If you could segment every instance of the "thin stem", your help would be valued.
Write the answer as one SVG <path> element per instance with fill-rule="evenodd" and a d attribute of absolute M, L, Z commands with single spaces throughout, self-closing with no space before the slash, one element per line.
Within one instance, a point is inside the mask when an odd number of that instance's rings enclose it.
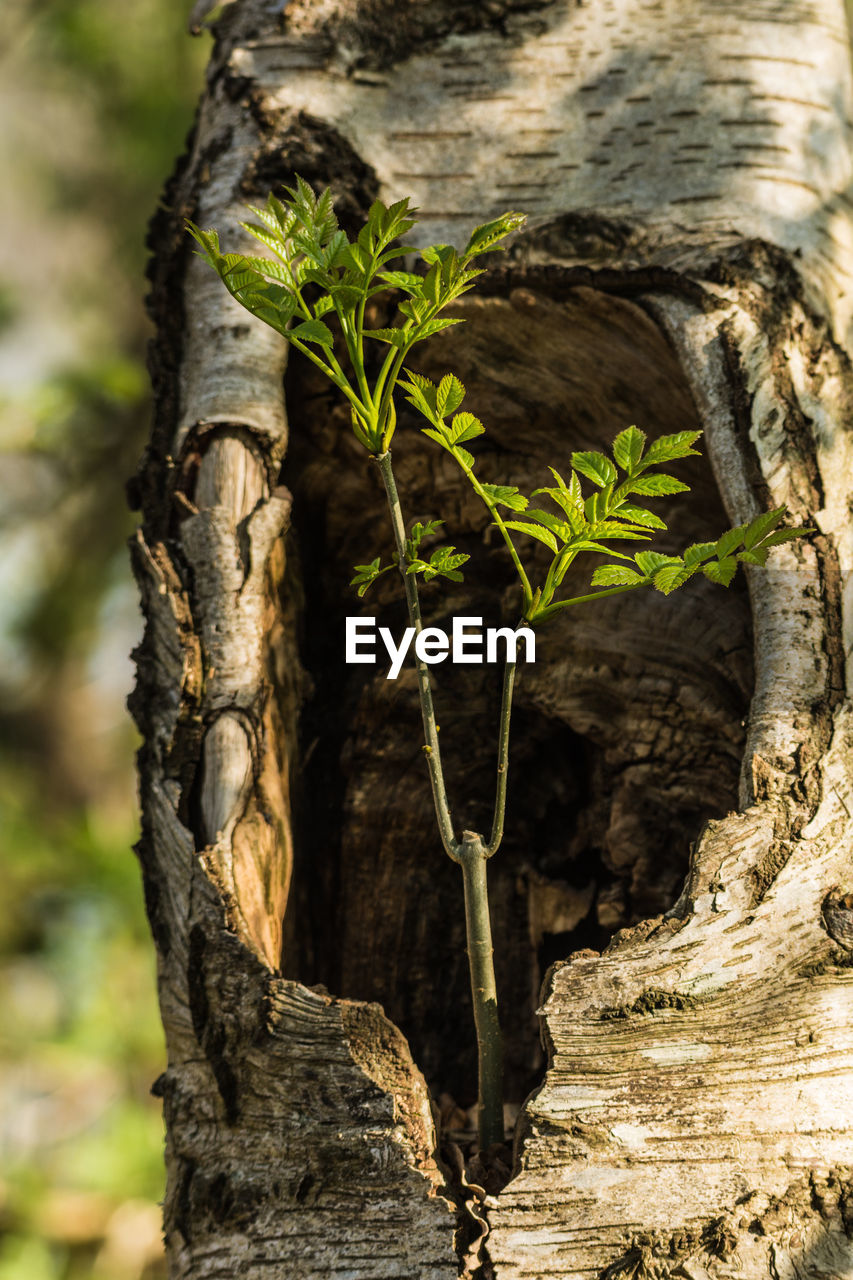
<path fill-rule="evenodd" d="M 507 546 L 521 582 L 524 599 L 525 610 L 527 610 L 532 600 L 533 592 L 528 578 L 509 533 L 497 509 L 496 505 L 488 496 L 471 468 L 467 467 L 458 457 L 459 464 L 475 490 L 489 511 Z"/>
<path fill-rule="evenodd" d="M 504 1141 L 503 1102 L 503 1062 L 502 1039 L 499 1021 L 487 889 L 487 852 L 479 835 L 465 831 L 459 857 L 463 875 L 467 938 L 473 1005 L 478 1047 L 478 1090 L 479 1110 L 478 1125 L 480 1149 L 484 1151 L 493 1144 Z"/>
<path fill-rule="evenodd" d="M 597 591 L 551 604 L 541 610 L 536 612 L 534 617 L 527 620 L 541 622 L 552 616 L 561 609 L 574 605 L 635 590 L 639 587 L 648 586 L 649 582 L 645 581 L 618 586 Z"/>
<path fill-rule="evenodd" d="M 491 832 L 486 852 L 486 857 L 492 857 L 499 847 L 503 836 L 508 770 L 508 752 L 512 698 L 516 669 L 516 663 L 507 659 L 504 669 L 500 721 L 495 802 Z"/>
<path fill-rule="evenodd" d="M 443 775 L 428 667 L 416 654 L 416 666 L 425 739 L 425 748 L 438 826 L 445 852 L 455 861 L 459 861 L 459 847 L 455 839 Z M 415 574 L 407 574 L 406 535 L 399 497 L 392 469 L 390 450 L 374 456 L 381 472 L 387 495 L 398 558 L 398 565 L 403 579 L 410 622 L 418 636 L 423 628 Z"/>

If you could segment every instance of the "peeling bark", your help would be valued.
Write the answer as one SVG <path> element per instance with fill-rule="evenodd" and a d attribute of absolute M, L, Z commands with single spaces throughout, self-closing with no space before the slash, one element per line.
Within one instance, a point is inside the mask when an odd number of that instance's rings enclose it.
<path fill-rule="evenodd" d="M 850 96 L 846 23 L 836 0 L 571 3 L 567 0 L 388 4 L 383 0 L 293 0 L 281 14 L 257 0 L 226 6 L 195 131 L 151 230 L 155 430 L 131 493 L 143 513 L 132 556 L 147 619 L 132 707 L 141 730 L 142 864 L 170 1063 L 158 1084 L 167 1119 L 166 1235 L 173 1277 L 445 1277 L 745 1277 L 853 1274 L 851 951 L 850 562 Z M 776 550 L 770 567 L 727 595 L 702 583 L 667 601 L 630 594 L 545 630 L 518 693 L 507 844 L 490 868 L 511 1104 L 520 1109 L 512 1177 L 502 1190 L 460 1153 L 475 1076 L 459 876 L 433 838 L 412 682 L 342 665 L 350 565 L 389 542 L 377 488 L 340 407 L 307 367 L 287 368 L 284 342 L 238 307 L 190 251 L 182 219 L 219 227 L 226 250 L 241 246 L 243 205 L 296 174 L 334 189 L 345 225 L 357 225 L 373 198 L 413 194 L 423 210 L 422 240 L 451 240 L 509 206 L 535 215 L 510 255 L 458 309 L 469 323 L 423 348 L 424 372 L 458 371 L 489 430 L 481 474 L 536 488 L 547 463 L 604 443 L 633 420 L 654 434 L 701 425 L 707 458 L 684 467 L 697 501 L 668 512 L 674 548 L 782 503 L 818 533 Z M 395 461 L 411 518 L 439 515 L 479 568 L 455 595 L 430 597 L 431 621 L 463 613 L 511 623 L 515 601 L 502 558 L 458 477 L 402 423 Z M 457 827 L 477 827 L 490 794 L 498 691 L 489 668 L 438 669 L 437 697 Z M 368 608 L 393 627 L 403 615 L 384 578 Z"/>

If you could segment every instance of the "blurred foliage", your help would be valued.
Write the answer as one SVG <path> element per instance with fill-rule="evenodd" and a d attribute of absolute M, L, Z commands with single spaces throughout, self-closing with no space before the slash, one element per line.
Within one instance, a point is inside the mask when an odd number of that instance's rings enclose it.
<path fill-rule="evenodd" d="M 140 626 L 125 544 L 134 524 L 123 494 L 147 436 L 150 411 L 143 353 L 149 330 L 143 308 L 146 225 L 190 127 L 208 46 L 186 35 L 186 10 L 165 0 L 130 0 L 117 7 L 98 0 L 5 0 L 0 49 L 0 160 L 8 177 L 0 194 L 0 644 L 0 844 L 5 879 L 0 914 L 0 1280 L 149 1280 L 164 1275 L 158 1205 L 163 1186 L 162 1121 L 149 1087 L 165 1066 L 151 946 L 132 846 L 136 828 L 132 756 L 135 738 L 122 704 L 132 679 L 128 657 Z"/>

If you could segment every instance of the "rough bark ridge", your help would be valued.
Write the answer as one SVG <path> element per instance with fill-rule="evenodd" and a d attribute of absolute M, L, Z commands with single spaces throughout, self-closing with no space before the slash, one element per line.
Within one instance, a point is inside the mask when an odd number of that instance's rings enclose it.
<path fill-rule="evenodd" d="M 847 905 L 852 797 L 845 655 L 851 651 L 848 404 L 850 94 L 843 9 L 831 0 L 477 4 L 396 6 L 392 31 L 384 3 L 290 3 L 283 14 L 240 0 L 227 7 L 194 137 L 152 230 L 157 421 L 137 486 L 144 522 L 133 552 L 147 619 L 133 709 L 142 730 L 143 874 L 158 958 L 170 1066 L 161 1081 L 168 1126 L 167 1236 L 173 1276 L 450 1277 L 482 1263 L 495 1277 L 851 1274 L 850 1138 L 853 1074 Z M 619 934 L 601 957 L 584 952 L 550 969 L 542 1015 L 548 1075 L 521 1113 L 514 1178 L 498 1197 L 451 1186 L 438 1162 L 428 1092 L 401 1034 L 377 1007 L 284 980 L 279 967 L 291 869 L 324 858 L 321 826 L 302 850 L 291 847 L 291 787 L 300 805 L 309 761 L 295 762 L 300 708 L 325 665 L 296 644 L 324 599 L 302 585 L 278 471 L 286 449 L 283 343 L 233 304 L 185 244 L 182 217 L 219 227 L 231 249 L 244 202 L 295 173 L 334 186 L 345 218 L 355 219 L 373 197 L 414 193 L 424 212 L 423 239 L 449 239 L 509 205 L 537 215 L 510 263 L 481 289 L 452 358 L 493 430 L 494 458 L 526 483 L 562 434 L 566 450 L 607 439 L 637 406 L 668 430 L 698 417 L 722 500 L 734 521 L 781 501 L 820 529 L 750 581 L 757 672 L 745 746 L 738 731 L 748 681 L 743 610 L 701 599 L 663 625 L 641 612 L 619 616 L 625 647 L 613 646 L 608 612 L 560 637 L 564 658 L 525 674 L 520 769 L 533 795 L 542 760 L 573 756 L 591 775 L 585 798 L 566 783 L 565 807 L 583 811 L 571 850 L 551 848 L 553 829 L 543 821 L 497 885 L 497 912 L 524 922 L 517 1007 L 527 1007 L 545 935 L 569 934 L 593 902 L 601 931 L 669 905 L 691 823 L 712 817 L 695 845 L 683 894 L 669 911 Z M 416 775 L 404 731 L 379 751 L 358 723 L 359 686 L 341 690 L 353 783 L 334 782 L 350 822 L 328 869 L 297 881 L 292 902 L 343 909 L 336 990 L 395 1002 L 430 1080 L 465 1076 L 430 1035 L 430 947 L 411 919 L 357 914 L 410 876 L 413 896 L 451 902 L 440 872 L 419 873 L 424 815 L 406 793 L 381 812 L 388 839 L 370 865 L 383 774 Z M 353 558 L 334 522 L 333 473 L 366 539 L 379 518 L 341 477 L 349 446 L 329 404 L 303 376 L 290 414 L 301 429 L 290 464 L 333 569 Z M 407 464 L 413 509 L 440 487 L 473 545 L 481 530 L 450 477 L 414 449 Z M 611 883 L 586 889 L 571 860 L 598 846 Z M 310 971 L 312 931 L 295 914 L 283 950 Z M 512 1076 L 519 1091 L 537 1067 L 519 1015 Z M 653 637 L 659 648 L 632 683 L 631 645 Z M 742 757 L 740 812 L 723 815 L 737 757 Z M 713 487 L 698 473 L 705 525 L 715 521 Z M 488 709 L 490 693 L 473 684 L 462 691 Z M 452 362 L 439 342 L 427 360 Z"/>

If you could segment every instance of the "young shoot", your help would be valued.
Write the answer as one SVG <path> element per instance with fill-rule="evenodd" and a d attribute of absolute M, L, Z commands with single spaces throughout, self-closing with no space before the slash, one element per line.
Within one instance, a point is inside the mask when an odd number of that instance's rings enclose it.
<path fill-rule="evenodd" d="M 326 375 L 349 403 L 353 433 L 377 464 L 385 489 L 395 548 L 392 562 L 383 566 L 379 556 L 356 566 L 352 584 L 362 597 L 379 575 L 397 567 L 414 635 L 423 630 L 418 583 L 440 577 L 459 582 L 468 557 L 448 544 L 426 553 L 422 542 L 435 536 L 443 522 L 440 517 L 406 526 L 389 451 L 397 423 L 395 392 L 401 392 L 423 421 L 422 433 L 454 458 L 500 533 L 519 579 L 522 622 L 533 628 L 569 607 L 647 586 L 667 596 L 697 574 L 728 587 L 740 563 L 763 566 L 772 547 L 812 530 L 784 528 L 785 507 L 774 509 L 708 543 L 693 544 L 676 557 L 645 549 L 629 554 L 624 543 L 645 543 L 667 526 L 646 502 L 688 490 L 686 484 L 659 468 L 694 453 L 699 431 L 682 431 L 651 442 L 635 425 L 621 432 L 612 443 L 612 458 L 597 451 L 572 452 L 567 478 L 551 466 L 552 484 L 524 496 L 515 485 L 481 482 L 470 445 L 486 431 L 481 421 L 462 407 L 466 389 L 451 372 L 436 383 L 405 366 L 413 347 L 462 319 L 440 314 L 471 288 L 484 269 L 474 263 L 484 255 L 504 248 L 506 237 L 524 224 L 524 216 L 513 211 L 475 228 L 461 251 L 442 243 L 418 250 L 399 242 L 416 225 L 409 199 L 372 205 L 364 226 L 353 241 L 338 226 L 329 189 L 318 196 L 300 176 L 281 199 L 272 194 L 242 227 L 264 247 L 263 256 L 221 252 L 218 232 L 187 224 L 204 258 L 243 307 L 273 328 Z M 504 1140 L 502 1054 L 485 866 L 500 846 L 504 830 L 510 721 L 516 663 L 506 655 L 497 746 L 495 799 L 490 835 L 455 830 L 446 793 L 428 666 L 415 652 L 427 763 L 438 829 L 445 852 L 462 870 L 468 951 L 478 1051 L 479 1139 L 481 1150 Z M 561 591 L 567 572 L 582 553 L 606 558 L 592 573 L 589 592 L 565 598 Z M 399 293 L 398 320 L 388 328 L 365 328 L 369 299 L 391 290 Z M 540 582 L 525 565 L 521 552 L 531 539 L 549 548 L 552 559 Z M 417 252 L 421 266 L 417 272 L 400 268 L 400 260 Z M 371 344 L 378 344 L 381 359 L 368 358 Z"/>

